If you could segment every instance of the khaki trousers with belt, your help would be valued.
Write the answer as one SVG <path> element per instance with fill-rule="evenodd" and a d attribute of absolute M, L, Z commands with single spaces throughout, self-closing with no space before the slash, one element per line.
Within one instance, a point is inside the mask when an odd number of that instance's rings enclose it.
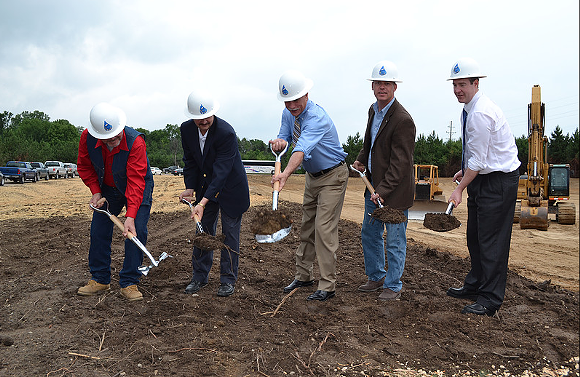
<path fill-rule="evenodd" d="M 318 261 L 320 276 L 317 290 L 330 291 L 336 291 L 336 252 L 339 246 L 338 227 L 348 181 L 348 166 L 344 164 L 319 177 L 315 178 L 306 173 L 303 203 L 303 215 L 300 236 L 301 243 L 296 253 L 296 273 L 295 278 L 301 281 L 309 281 L 314 280 L 313 271 L 313 264 L 316 257 Z"/>

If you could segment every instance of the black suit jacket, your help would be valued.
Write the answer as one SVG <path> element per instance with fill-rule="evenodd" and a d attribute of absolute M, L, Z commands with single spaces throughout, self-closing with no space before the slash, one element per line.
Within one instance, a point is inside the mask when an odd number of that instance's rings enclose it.
<path fill-rule="evenodd" d="M 224 213 L 231 217 L 237 217 L 243 214 L 249 207 L 250 203 L 248 181 L 238 148 L 236 133 L 230 124 L 214 115 L 214 121 L 208 132 L 203 153 L 200 149 L 198 129 L 193 120 L 189 120 L 181 124 L 181 137 L 184 155 L 183 159 L 185 165 L 183 171 L 186 189 L 194 189 L 197 202 L 204 197 L 213 202 L 217 202 Z"/>

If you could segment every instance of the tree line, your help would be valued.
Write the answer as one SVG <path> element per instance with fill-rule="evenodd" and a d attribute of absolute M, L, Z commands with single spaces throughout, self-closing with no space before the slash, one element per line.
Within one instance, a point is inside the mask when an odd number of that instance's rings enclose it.
<path fill-rule="evenodd" d="M 0 113 L 0 166 L 4 166 L 8 160 L 37 161 L 57 160 L 76 163 L 78 150 L 78 145 L 83 128 L 72 125 L 69 121 L 60 119 L 52 122 L 48 115 L 40 111 L 25 111 L 16 115 L 6 111 Z M 461 163 L 461 140 L 443 140 L 433 131 L 430 135 L 419 134 L 416 140 L 414 158 L 415 164 L 432 164 L 439 166 L 439 172 L 442 177 L 453 176 Z M 140 128 L 136 129 L 144 134 L 147 145 L 147 151 L 151 166 L 165 167 L 173 165 L 183 165 L 182 159 L 183 155 L 178 125 L 167 124 L 165 128 L 151 131 Z M 572 175 L 578 178 L 579 170 L 579 149 L 578 127 L 572 135 L 564 135 L 561 127 L 557 126 L 548 139 L 548 162 L 556 164 L 570 164 Z M 258 139 L 238 138 L 238 146 L 243 160 L 274 160 L 275 156 L 271 152 L 267 143 Z M 363 137 L 358 133 L 348 136 L 343 146 L 347 154 L 346 162 L 352 165 L 363 145 Z M 528 143 L 527 134 L 516 138 L 521 164 L 520 173 L 526 174 L 528 154 Z M 284 167 L 287 163 L 291 153 L 287 153 L 281 158 Z"/>

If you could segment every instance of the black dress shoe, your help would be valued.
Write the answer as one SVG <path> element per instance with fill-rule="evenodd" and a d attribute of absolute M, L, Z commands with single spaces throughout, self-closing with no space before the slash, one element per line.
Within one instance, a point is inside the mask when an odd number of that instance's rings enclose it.
<path fill-rule="evenodd" d="M 464 285 L 463 287 L 459 288 L 449 288 L 447 291 L 447 295 L 455 298 L 462 299 L 468 299 L 473 301 L 477 301 L 478 295 L 475 291 L 467 289 Z"/>
<path fill-rule="evenodd" d="M 229 283 L 221 283 L 219 287 L 217 292 L 217 296 L 224 297 L 225 297 L 229 296 L 233 294 L 235 289 L 234 285 Z"/>
<path fill-rule="evenodd" d="M 330 291 L 332 292 L 327 291 L 317 290 L 316 292 L 307 297 L 307 300 L 313 300 L 324 301 L 331 298 L 335 296 L 335 291 Z"/>
<path fill-rule="evenodd" d="M 207 285 L 207 281 L 206 283 L 199 282 L 201 281 L 192 280 L 187 286 L 185 290 L 185 293 L 192 294 L 197 292 L 202 288 Z"/>
<path fill-rule="evenodd" d="M 465 306 L 461 312 L 463 314 L 467 314 L 471 313 L 479 315 L 483 315 L 492 316 L 495 314 L 496 310 L 489 309 L 482 305 L 476 302 L 475 303 Z"/>
<path fill-rule="evenodd" d="M 302 281 L 295 279 L 287 286 L 283 289 L 284 293 L 288 293 L 292 291 L 292 290 L 296 288 L 303 287 L 312 286 L 314 282 L 313 280 L 309 281 Z"/>

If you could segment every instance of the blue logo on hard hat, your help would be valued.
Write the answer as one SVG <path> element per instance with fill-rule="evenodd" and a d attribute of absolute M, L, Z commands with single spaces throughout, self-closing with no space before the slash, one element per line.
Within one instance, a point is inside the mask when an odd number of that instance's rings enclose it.
<path fill-rule="evenodd" d="M 201 104 L 200 105 L 200 114 L 204 114 L 207 113 L 207 109 Z"/>
<path fill-rule="evenodd" d="M 288 91 L 283 84 L 282 90 L 282 94 L 284 95 L 288 95 L 289 92 Z"/>
<path fill-rule="evenodd" d="M 104 121 L 104 127 L 105 131 L 111 131 L 113 127 L 113 126 L 106 121 Z"/>
<path fill-rule="evenodd" d="M 457 74 L 458 73 L 460 72 L 460 69 L 457 63 L 453 68 L 453 73 Z"/>
<path fill-rule="evenodd" d="M 379 75 L 386 75 L 387 73 L 383 65 L 379 71 Z"/>

